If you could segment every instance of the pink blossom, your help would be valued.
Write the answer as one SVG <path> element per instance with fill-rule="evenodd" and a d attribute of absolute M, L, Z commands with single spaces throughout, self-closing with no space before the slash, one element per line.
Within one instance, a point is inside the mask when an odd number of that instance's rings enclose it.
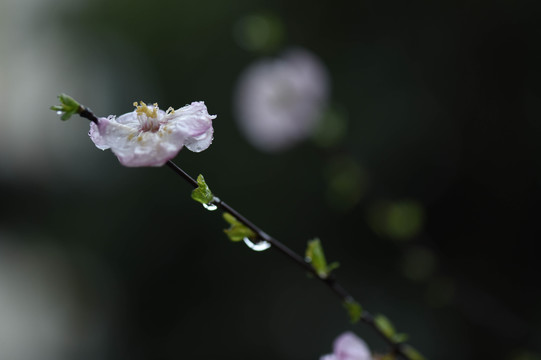
<path fill-rule="evenodd" d="M 336 339 L 333 344 L 333 353 L 321 357 L 320 360 L 372 360 L 372 357 L 367 345 L 364 341 L 351 332 L 345 332 Z"/>
<path fill-rule="evenodd" d="M 248 67 L 239 78 L 235 99 L 237 120 L 248 141 L 258 148 L 268 152 L 284 150 L 310 136 L 317 125 L 328 100 L 329 86 L 328 75 L 325 67 L 317 57 L 308 51 L 298 48 L 287 51 L 279 59 L 263 59 Z"/>
<path fill-rule="evenodd" d="M 212 120 L 216 118 L 216 115 L 209 115 L 204 102 L 194 102 L 176 110 L 170 108 L 166 111 L 160 110 L 157 104 L 150 105 L 140 102 L 140 104 L 134 103 L 136 109 L 132 112 L 124 114 L 117 118 L 113 116 L 98 119 L 98 124 L 90 123 L 89 137 L 100 150 L 111 149 L 122 164 L 129 167 L 150 166 L 161 166 L 176 156 L 183 146 L 194 152 L 200 152 L 209 147 L 213 138 Z"/>

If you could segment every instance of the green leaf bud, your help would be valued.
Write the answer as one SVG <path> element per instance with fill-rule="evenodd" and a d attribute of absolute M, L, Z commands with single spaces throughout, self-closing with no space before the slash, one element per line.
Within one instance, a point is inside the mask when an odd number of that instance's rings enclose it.
<path fill-rule="evenodd" d="M 199 174 L 197 178 L 198 187 L 192 191 L 191 195 L 192 199 L 205 205 L 210 203 L 214 200 L 214 196 L 205 181 L 203 175 Z"/>
<path fill-rule="evenodd" d="M 404 333 L 397 333 L 393 335 L 392 340 L 395 343 L 402 343 L 408 340 L 409 336 L 408 334 Z"/>
<path fill-rule="evenodd" d="M 72 108 L 76 108 L 80 106 L 80 104 L 74 99 L 70 96 L 66 94 L 63 93 L 58 96 L 58 97 L 62 104 L 68 107 Z"/>
<path fill-rule="evenodd" d="M 83 110 L 83 106 L 71 97 L 65 94 L 61 94 L 57 97 L 62 105 L 51 106 L 50 109 L 57 112 L 61 117 L 62 120 L 68 120 L 72 115 L 79 114 Z"/>
<path fill-rule="evenodd" d="M 351 323 L 356 323 L 360 321 L 362 314 L 362 307 L 359 303 L 352 299 L 347 299 L 343 304 L 346 309 L 348 312 L 350 319 Z"/>
<path fill-rule="evenodd" d="M 332 270 L 336 269 L 339 265 L 339 262 L 334 262 L 327 266 L 327 264 L 320 240 L 316 237 L 315 239 L 308 241 L 305 255 L 306 259 L 312 266 L 317 274 L 321 278 L 327 278 Z"/>
<path fill-rule="evenodd" d="M 223 215 L 224 220 L 230 224 L 230 228 L 223 230 L 227 235 L 231 241 L 237 242 L 242 240 L 246 238 L 253 240 L 257 237 L 256 233 L 237 220 L 234 216 L 229 213 L 225 212 Z"/>
<path fill-rule="evenodd" d="M 424 356 L 422 355 L 415 349 L 412 346 L 408 345 L 404 345 L 402 349 L 402 352 L 411 360 L 426 360 Z"/>
<path fill-rule="evenodd" d="M 393 339 L 395 335 L 395 331 L 394 327 L 389 319 L 385 316 L 381 314 L 379 314 L 374 317 L 374 323 L 377 328 L 389 339 Z"/>

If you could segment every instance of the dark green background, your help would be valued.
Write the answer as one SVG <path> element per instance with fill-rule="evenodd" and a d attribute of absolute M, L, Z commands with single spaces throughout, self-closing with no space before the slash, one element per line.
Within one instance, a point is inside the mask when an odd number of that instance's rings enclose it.
<path fill-rule="evenodd" d="M 369 311 L 386 314 L 400 331 L 410 334 L 410 342 L 430 359 L 539 359 L 541 313 L 537 243 L 541 239 L 540 222 L 541 121 L 540 116 L 540 7 L 537 1 L 177 1 L 102 0 L 65 7 L 45 8 L 33 31 L 50 26 L 61 29 L 67 51 L 62 58 L 66 64 L 81 58 L 104 60 L 116 81 L 103 90 L 113 100 L 89 102 L 81 88 L 98 75 L 84 67 L 71 67 L 59 81 L 66 86 L 49 89 L 42 97 L 52 106 L 57 93 L 66 91 L 101 115 L 128 113 L 134 100 L 155 101 L 165 108 L 204 99 L 211 114 L 216 114 L 214 144 L 200 155 L 183 150 L 175 161 L 194 176 L 202 172 L 214 192 L 268 232 L 302 254 L 308 238 L 321 237 L 328 259 L 342 262 L 335 274 Z M 221 230 L 227 226 L 218 213 L 210 213 L 188 198 L 191 188 L 167 168 L 123 168 L 111 153 L 98 151 L 86 137 L 87 124 L 76 118 L 63 124 L 44 109 L 44 119 L 84 144 L 85 155 L 69 169 L 56 170 L 53 159 L 48 169 L 50 183 L 13 176 L 0 177 L 1 214 L 0 227 L 27 243 L 50 241 L 65 250 L 82 274 L 92 273 L 81 259 L 93 258 L 105 271 L 81 282 L 81 298 L 96 308 L 107 307 L 110 320 L 104 359 L 315 359 L 330 351 L 333 338 L 350 328 L 368 341 L 373 350 L 385 351 L 383 344 L 363 325 L 352 327 L 338 301 L 322 286 L 274 250 L 256 254 L 243 245 L 229 242 Z M 325 149 L 308 140 L 285 152 L 266 155 L 247 144 L 235 122 L 232 103 L 236 80 L 244 68 L 263 55 L 274 56 L 289 46 L 301 46 L 317 54 L 328 68 L 332 84 L 332 102 L 347 112 L 348 131 L 340 143 Z M 425 215 L 422 229 L 410 241 L 394 241 L 374 231 L 367 215 L 375 202 L 413 199 L 421 204 Z M 282 45 L 266 55 L 245 50 L 235 41 L 234 28 L 244 16 L 270 13 L 282 21 L 285 36 Z M 353 160 L 363 169 L 364 191 L 359 203 L 344 210 L 328 205 L 328 165 L 341 156 Z M 404 254 L 417 247 L 430 250 L 437 264 L 423 281 L 410 281 L 400 269 Z M 437 307 L 426 301 L 428 290 L 443 279 L 455 290 Z M 70 143 L 65 143 L 61 157 L 70 157 Z M 526 352 L 538 357 L 519 357 Z"/>

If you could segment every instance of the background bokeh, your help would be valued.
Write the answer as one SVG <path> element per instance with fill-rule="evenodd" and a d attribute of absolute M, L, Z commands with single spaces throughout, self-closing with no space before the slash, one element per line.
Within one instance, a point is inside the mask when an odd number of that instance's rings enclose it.
<path fill-rule="evenodd" d="M 328 259 L 341 261 L 336 275 L 369 311 L 385 314 L 430 359 L 540 359 L 541 346 L 540 268 L 536 246 L 540 239 L 541 102 L 541 7 L 537 1 L 250 1 L 1 0 L 0 17 L 0 359 L 82 359 L 315 359 L 331 350 L 332 339 L 349 328 L 365 339 L 376 352 L 386 348 L 365 326 L 351 326 L 341 306 L 325 288 L 272 249 L 257 254 L 240 243 L 231 243 L 222 232 L 227 223 L 189 199 L 190 187 L 166 168 L 123 168 L 111 152 L 97 150 L 87 137 L 88 121 L 76 117 L 63 124 L 48 107 L 57 103 L 56 94 L 65 91 L 103 116 L 131 111 L 133 101 L 158 102 L 164 109 L 203 99 L 216 118 L 214 144 L 200 155 L 183 150 L 175 161 L 194 176 L 202 172 L 214 192 L 271 234 L 302 254 L 308 239 L 321 237 Z M 312 135 L 279 152 L 262 151 L 245 138 L 234 105 L 238 79 L 247 67 L 264 58 L 278 58 L 290 47 L 303 48 L 318 57 L 330 77 L 327 109 Z"/>

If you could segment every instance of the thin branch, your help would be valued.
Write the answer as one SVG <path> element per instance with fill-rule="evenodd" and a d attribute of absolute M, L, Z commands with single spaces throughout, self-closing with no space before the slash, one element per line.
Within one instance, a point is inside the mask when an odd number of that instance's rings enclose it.
<path fill-rule="evenodd" d="M 311 264 L 307 262 L 304 258 L 296 253 L 288 247 L 263 231 L 232 207 L 215 196 L 213 203 L 222 210 L 231 214 L 240 222 L 250 229 L 255 232 L 260 240 L 268 242 L 276 249 L 298 264 L 302 269 L 312 274 L 317 279 L 324 283 L 343 303 L 355 301 L 353 297 L 338 283 L 332 274 L 325 278 L 318 275 L 318 274 Z M 377 327 L 371 314 L 363 309 L 361 317 L 361 321 L 369 325 L 391 348 L 393 354 L 408 360 L 410 358 L 405 354 L 401 343 L 395 343 L 390 339 Z M 198 188 L 198 182 L 172 161 L 168 161 L 167 166 L 179 175 L 193 187 Z M 82 106 L 79 115 L 97 124 L 98 124 L 98 119 L 91 110 Z"/>
<path fill-rule="evenodd" d="M 182 169 L 173 162 L 169 160 L 167 163 L 168 168 L 169 167 L 184 179 L 189 183 L 193 186 L 191 187 L 197 188 L 198 184 L 196 180 L 194 179 Z"/>
<path fill-rule="evenodd" d="M 296 263 L 306 271 L 312 274 L 317 279 L 324 283 L 343 303 L 356 300 L 338 283 L 332 274 L 326 278 L 319 276 L 314 267 L 302 257 L 281 242 L 263 231 L 244 216 L 228 204 L 221 200 L 215 196 L 212 203 L 224 211 L 230 213 L 240 222 L 257 234 L 258 238 L 269 243 L 274 247 Z M 371 314 L 367 310 L 362 310 L 361 321 L 369 325 L 391 348 L 393 354 L 403 357 L 405 359 L 410 359 L 403 352 L 401 344 L 394 342 L 385 335 L 376 325 Z M 178 174 L 195 188 L 199 186 L 196 180 L 194 179 L 171 160 L 167 162 L 168 167 Z"/>
<path fill-rule="evenodd" d="M 80 116 L 89 120 L 97 125 L 98 125 L 98 119 L 89 108 L 87 108 L 81 105 L 79 110 L 79 114 Z"/>

